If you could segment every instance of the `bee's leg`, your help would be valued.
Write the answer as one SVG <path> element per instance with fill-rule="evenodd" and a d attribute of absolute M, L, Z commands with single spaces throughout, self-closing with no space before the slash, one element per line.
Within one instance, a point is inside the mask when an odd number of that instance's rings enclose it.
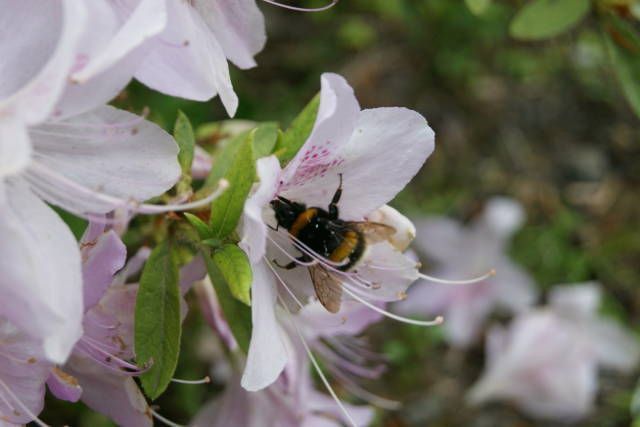
<path fill-rule="evenodd" d="M 293 261 L 287 264 L 283 265 L 279 263 L 276 259 L 273 259 L 272 262 L 274 264 L 278 267 L 283 269 L 290 270 L 294 268 L 298 265 L 295 261 Z"/>
<path fill-rule="evenodd" d="M 274 231 L 278 231 L 279 229 L 279 224 L 276 225 L 276 227 L 274 227 L 269 224 L 265 223 L 267 226 L 269 228 Z"/>
<path fill-rule="evenodd" d="M 296 261 L 292 261 L 286 265 L 282 265 L 279 263 L 274 258 L 272 261 L 274 264 L 280 268 L 287 269 L 285 270 L 290 270 L 298 266 L 300 261 L 301 262 L 307 262 L 311 259 L 305 254 L 301 256 L 296 258 Z"/>
<path fill-rule="evenodd" d="M 328 211 L 331 219 L 338 219 L 339 213 L 338 207 L 337 205 L 341 197 L 342 193 L 342 173 L 338 173 L 340 181 L 339 185 L 329 205 Z"/>

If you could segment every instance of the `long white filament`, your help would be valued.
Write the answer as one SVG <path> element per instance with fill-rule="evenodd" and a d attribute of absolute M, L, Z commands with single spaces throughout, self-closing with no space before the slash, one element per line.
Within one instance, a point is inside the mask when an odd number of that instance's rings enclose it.
<path fill-rule="evenodd" d="M 342 412 L 353 427 L 358 427 L 349 412 L 338 397 L 333 388 L 330 384 L 319 365 L 315 357 L 311 351 L 302 333 L 299 329 L 297 324 L 293 321 L 293 317 L 288 308 L 279 296 L 278 299 L 288 314 L 288 318 L 289 322 L 293 327 L 299 337 L 308 356 L 316 372 L 321 379 L 325 387 L 339 407 Z"/>
<path fill-rule="evenodd" d="M 343 283 L 342 289 L 353 298 L 366 306 L 384 316 L 395 320 L 404 323 L 421 326 L 427 326 L 427 327 L 440 325 L 444 322 L 444 318 L 441 316 L 437 316 L 434 320 L 425 321 L 407 318 L 387 311 L 371 303 L 351 289 Z M 358 283 L 357 276 L 337 269 L 329 265 L 324 264 L 324 258 L 321 257 L 314 252 L 310 251 L 309 255 L 313 257 L 323 264 L 328 269 L 346 278 L 351 284 L 356 286 L 366 284 L 364 283 Z M 292 294 L 282 280 L 277 274 L 274 269 L 270 266 L 271 270 L 275 273 L 278 278 L 288 291 Z M 282 247 L 276 246 L 287 255 L 290 256 Z M 295 262 L 299 262 L 294 258 L 293 258 Z M 301 303 L 296 300 L 299 304 Z"/>
<path fill-rule="evenodd" d="M 164 417 L 154 410 L 153 408 L 149 407 L 149 409 L 153 417 L 157 419 L 170 427 L 186 427 L 184 426 L 176 423 Z"/>
<path fill-rule="evenodd" d="M 363 298 L 359 296 L 347 287 L 343 286 L 343 290 L 349 294 L 352 297 L 369 308 L 385 316 L 393 319 L 402 323 L 411 324 L 421 326 L 436 326 L 441 324 L 444 322 L 444 318 L 441 316 L 437 316 L 434 320 L 428 321 L 422 321 L 408 318 L 394 314 L 383 309 L 367 301 Z"/>
<path fill-rule="evenodd" d="M 171 379 L 171 382 L 182 384 L 193 385 L 208 384 L 212 381 L 211 380 L 209 376 L 205 376 L 204 378 L 197 380 L 189 380 L 174 378 Z"/>
<path fill-rule="evenodd" d="M 324 11 L 329 9 L 339 2 L 337 0 L 332 0 L 331 3 L 325 6 L 316 8 L 305 8 L 288 5 L 280 3 L 274 0 L 262 0 L 265 2 L 272 5 L 291 10 L 295 11 L 306 12 L 317 12 Z"/>
<path fill-rule="evenodd" d="M 196 209 L 207 206 L 209 204 L 223 193 L 229 185 L 228 180 L 222 179 L 218 182 L 216 190 L 204 198 L 190 203 L 163 205 L 158 205 L 141 203 L 106 194 L 93 190 L 50 169 L 41 163 L 35 161 L 31 164 L 30 169 L 37 174 L 29 174 L 27 177 L 35 188 L 44 187 L 41 191 L 37 191 L 39 195 L 46 199 L 47 192 L 51 190 L 54 194 L 57 187 L 51 184 L 56 181 L 67 187 L 76 191 L 89 199 L 109 206 L 113 209 L 125 207 L 136 213 L 147 214 L 155 214 L 176 211 L 182 211 Z M 74 213 L 86 217 L 88 213 L 75 211 Z M 46 179 L 46 180 L 36 178 L 36 175 Z"/>
<path fill-rule="evenodd" d="M 454 285 L 461 285 L 472 284 L 476 283 L 481 282 L 495 275 L 496 273 L 495 269 L 491 269 L 491 270 L 484 274 L 480 276 L 473 278 L 461 280 L 450 280 L 438 278 L 421 273 L 419 273 L 419 277 L 425 280 L 430 281 L 436 283 Z"/>
<path fill-rule="evenodd" d="M 36 423 L 39 427 L 51 427 L 45 423 L 34 414 L 13 392 L 8 385 L 3 382 L 5 381 L 0 380 L 0 385 L 6 392 L 13 401 L 18 404 L 18 405 L 24 412 L 24 413 L 30 417 L 32 422 Z M 8 404 L 4 398 L 3 400 L 7 403 L 9 407 L 13 407 L 13 405 Z"/>

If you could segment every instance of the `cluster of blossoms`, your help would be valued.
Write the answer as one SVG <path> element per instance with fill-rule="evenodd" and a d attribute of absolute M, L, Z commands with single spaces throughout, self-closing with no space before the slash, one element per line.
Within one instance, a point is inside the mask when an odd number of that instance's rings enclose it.
<path fill-rule="evenodd" d="M 0 290 L 4 303 L 0 314 L 17 327 L 42 342 L 45 357 L 56 363 L 64 363 L 82 332 L 82 291 L 81 256 L 72 234 L 46 202 L 81 216 L 103 214 L 118 208 L 150 213 L 173 209 L 145 205 L 140 202 L 169 190 L 181 174 L 177 159 L 178 147 L 169 134 L 143 118 L 105 105 L 134 77 L 153 88 L 175 96 L 203 100 L 219 94 L 230 114 L 235 112 L 237 101 L 229 79 L 227 57 L 242 68 L 254 65 L 252 55 L 262 48 L 265 38 L 262 17 L 253 1 L 224 2 L 142 1 L 79 1 L 73 0 L 16 2 L 8 0 L 0 4 L 3 11 L 0 22 L 3 29 L 0 102 L 0 247 L 2 272 Z"/>
<path fill-rule="evenodd" d="M 144 201 L 169 191 L 181 176 L 177 144 L 170 135 L 143 117 L 105 105 L 133 79 L 169 95 L 202 101 L 218 95 L 231 116 L 239 104 L 229 78 L 227 59 L 242 69 L 254 66 L 254 56 L 266 42 L 263 19 L 253 0 L 231 1 L 132 0 L 120 1 L 28 1 L 22 2 L 3 1 L 0 22 L 7 36 L 1 42 L 3 80 L 0 96 L 0 246 L 2 274 L 0 278 L 2 335 L 0 342 L 0 413 L 3 424 L 44 423 L 36 417 L 43 407 L 45 383 L 55 397 L 74 402 L 79 400 L 122 425 L 150 425 L 154 413 L 133 378 L 148 371 L 153 361 L 135 364 L 134 317 L 138 286 L 126 282 L 137 275 L 151 252 L 145 248 L 129 259 L 120 237 L 130 216 L 207 207 L 220 192 L 213 192 L 199 201 L 154 205 Z M 238 234 L 252 266 L 252 336 L 240 385 L 231 385 L 219 404 L 242 424 L 259 423 L 268 411 L 276 424 L 298 425 L 303 418 L 313 424 L 341 419 L 348 424 L 365 425 L 373 418 L 371 408 L 343 405 L 320 370 L 315 354 L 348 390 L 374 404 L 392 406 L 396 403 L 370 394 L 359 385 L 358 378 L 376 378 L 383 372 L 383 361 L 354 336 L 384 315 L 427 326 L 439 322 L 412 321 L 385 311 L 385 302 L 404 298 L 406 288 L 420 276 L 417 263 L 402 253 L 416 233 L 408 220 L 385 204 L 412 179 L 434 148 L 434 135 L 422 115 L 400 108 L 361 110 L 348 84 L 339 75 L 323 75 L 320 105 L 312 132 L 296 156 L 283 169 L 274 155 L 257 160 L 259 183 L 248 200 Z M 291 240 L 286 232 L 268 231 L 277 225 L 269 215 L 271 201 L 283 196 L 311 206 L 326 206 L 339 179 L 344 178 L 344 198 L 340 205 L 340 219 L 358 221 L 374 219 L 395 232 L 367 248 L 356 271 L 339 271 L 326 259 Z M 277 272 L 275 259 L 290 258 L 296 248 L 334 272 L 345 294 L 332 314 L 315 299 L 306 269 Z M 237 346 L 220 312 L 210 284 L 204 306 L 233 351 Z M 51 205 L 92 221 L 79 244 Z M 204 262 L 197 255 L 181 274 L 181 292 L 205 276 Z M 308 363 L 314 364 L 336 401 L 314 389 Z M 211 165 L 201 151 L 193 171 L 202 176 Z M 232 412 L 244 400 L 256 411 Z M 390 172 L 382 175 L 370 167 L 373 160 Z M 278 398 L 286 408 L 282 412 L 272 400 Z M 364 185 L 372 186 L 368 193 L 357 190 Z"/>
<path fill-rule="evenodd" d="M 202 408 L 193 425 L 286 426 L 369 425 L 377 408 L 395 408 L 399 403 L 371 393 L 361 384 L 384 374 L 386 358 L 371 350 L 360 336 L 367 327 L 386 317 L 410 324 L 428 326 L 443 324 L 452 345 L 466 347 L 479 337 L 482 323 L 496 305 L 518 315 L 510 330 L 493 328 L 488 337 L 487 373 L 469 394 L 472 402 L 508 397 L 535 415 L 581 416 L 594 398 L 597 367 L 633 368 L 640 350 L 624 331 L 594 315 L 599 293 L 594 285 L 560 289 L 552 295 L 549 309 L 530 310 L 537 296 L 532 281 L 503 254 L 508 238 L 523 220 L 522 209 L 506 199 L 491 200 L 484 215 L 468 228 L 442 218 L 412 222 L 387 204 L 411 181 L 434 150 L 434 133 L 420 113 L 403 108 L 361 109 L 349 84 L 339 74 L 322 74 L 318 108 L 310 133 L 297 145 L 295 156 L 284 162 L 274 149 L 254 162 L 258 181 L 249 187 L 238 220 L 225 243 L 241 248 L 251 273 L 248 315 L 252 326 L 246 353 L 242 351 L 223 297 L 215 292 L 208 257 L 222 245 L 214 239 L 191 240 L 189 261 L 177 272 L 176 315 L 180 324 L 189 309 L 183 297 L 193 287 L 204 316 L 237 363 L 230 364 L 225 393 Z M 231 117 L 239 104 L 230 80 L 228 61 L 243 69 L 255 66 L 254 55 L 262 49 L 266 40 L 263 16 L 253 0 L 0 0 L 0 76 L 0 422 L 4 426 L 39 423 L 46 388 L 58 399 L 83 403 L 123 426 L 152 426 L 154 417 L 172 425 L 151 407 L 136 380 L 154 368 L 154 360 L 139 360 L 136 334 L 137 310 L 145 270 L 154 254 L 148 246 L 129 256 L 121 239 L 131 216 L 211 208 L 225 189 L 225 180 L 191 200 L 192 193 L 168 196 L 185 171 L 175 138 L 145 118 L 107 105 L 133 79 L 164 94 L 203 102 L 217 95 Z M 213 165 L 208 153 L 196 147 L 189 169 L 192 178 L 206 180 Z M 409 246 L 418 233 L 417 250 L 439 262 L 438 279 L 423 274 Z M 79 243 L 56 208 L 90 221 Z M 366 403 L 362 405 L 343 404 L 331 383 Z M 312 367 L 331 396 L 315 388 Z M 320 243 L 300 233 L 311 224 Z M 144 202 L 161 195 L 164 205 Z M 197 215 L 185 216 L 197 230 Z M 448 278 L 467 275 L 478 278 L 460 281 Z M 539 349 L 536 341 L 544 339 L 550 344 Z M 216 357 L 217 368 L 229 362 Z"/>
<path fill-rule="evenodd" d="M 587 416 L 592 409 L 597 395 L 598 368 L 606 368 L 628 373 L 634 369 L 640 360 L 640 344 L 632 334 L 614 321 L 597 314 L 601 297 L 601 286 L 594 282 L 560 285 L 554 287 L 549 293 L 546 307 L 535 307 L 537 292 L 533 279 L 509 259 L 507 252 L 509 238 L 524 222 L 524 209 L 515 201 L 500 196 L 487 201 L 484 212 L 467 227 L 447 217 L 428 217 L 416 221 L 419 237 L 415 246 L 428 259 L 434 261 L 434 272 L 443 277 L 462 273 L 476 274 L 491 266 L 497 269 L 496 277 L 463 286 L 448 286 L 439 284 L 413 287 L 408 299 L 394 305 L 394 311 L 402 314 L 425 315 L 443 312 L 447 321 L 443 326 L 446 340 L 455 348 L 466 349 L 477 341 L 488 317 L 496 309 L 513 314 L 514 318 L 509 326 L 492 325 L 486 335 L 486 370 L 468 394 L 468 402 L 475 405 L 494 400 L 510 401 L 532 417 L 565 421 L 575 421 Z"/>

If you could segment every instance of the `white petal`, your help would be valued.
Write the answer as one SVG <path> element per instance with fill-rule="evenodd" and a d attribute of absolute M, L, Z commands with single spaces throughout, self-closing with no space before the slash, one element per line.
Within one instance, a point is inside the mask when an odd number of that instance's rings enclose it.
<path fill-rule="evenodd" d="M 283 370 L 288 358 L 281 330 L 276 318 L 275 311 L 277 295 L 277 290 L 274 276 L 268 269 L 264 262 L 254 265 L 254 279 L 252 285 L 252 333 L 248 355 L 241 383 L 244 388 L 250 391 L 257 391 L 273 383 Z"/>
<path fill-rule="evenodd" d="M 115 374 L 90 360 L 74 356 L 66 367 L 78 380 L 83 389 L 81 400 L 90 408 L 106 415 L 119 425 L 125 427 L 150 427 L 154 424 L 146 400 L 132 377 Z"/>
<path fill-rule="evenodd" d="M 491 356 L 488 368 L 481 379 L 470 391 L 470 400 L 475 403 L 496 399 L 504 399 L 516 402 L 520 408 L 532 416 L 564 420 L 578 418 L 586 415 L 593 402 L 596 390 L 596 365 L 581 332 L 565 321 L 548 310 L 540 310 L 518 317 L 510 327 L 505 336 L 500 337 L 501 352 Z"/>
<path fill-rule="evenodd" d="M 341 150 L 348 142 L 353 132 L 360 111 L 360 107 L 352 89 L 343 77 L 332 73 L 324 73 L 321 78 L 320 102 L 315 124 L 310 136 L 296 155 L 283 170 L 283 195 L 297 201 L 318 205 L 319 201 L 307 195 L 307 182 L 320 175 L 340 161 L 338 155 Z M 332 178 L 334 183 L 330 188 L 335 189 L 338 185 L 338 178 L 337 173 Z"/>
<path fill-rule="evenodd" d="M 601 295 L 600 285 L 596 282 L 585 282 L 580 284 L 568 285 L 557 285 L 551 290 L 548 298 L 551 306 L 555 311 L 561 315 L 589 318 L 594 315 L 600 305 Z"/>
<path fill-rule="evenodd" d="M 484 210 L 482 220 L 499 236 L 503 238 L 508 238 L 521 226 L 525 219 L 525 213 L 523 207 L 515 200 L 505 197 L 494 197 L 487 202 Z"/>
<path fill-rule="evenodd" d="M 91 0 L 86 3 L 89 7 L 90 21 L 79 48 L 70 84 L 56 108 L 57 117 L 68 117 L 88 111 L 109 101 L 117 95 L 133 77 L 151 47 L 148 40 L 162 31 L 166 25 L 167 18 L 165 4 L 157 0 L 144 0 L 135 5 L 131 5 L 131 10 L 122 11 L 123 4 L 113 4 L 104 0 Z M 114 8 L 125 14 L 120 23 Z"/>
<path fill-rule="evenodd" d="M 444 314 L 445 321 L 443 327 L 450 343 L 454 346 L 460 348 L 465 348 L 472 344 L 476 339 L 492 307 L 493 298 L 483 298 L 481 291 L 476 295 L 468 291 L 465 298 L 458 299 L 452 303 Z M 463 286 L 476 286 L 474 285 L 460 285 Z"/>
<path fill-rule="evenodd" d="M 593 346 L 596 352 L 599 363 L 603 366 L 609 368 L 616 369 L 623 372 L 630 372 L 637 366 L 640 359 L 640 346 L 637 339 L 631 332 L 626 330 L 620 325 L 615 322 L 604 319 L 599 319 L 588 324 L 588 332 L 593 341 Z"/>
<path fill-rule="evenodd" d="M 86 246 L 82 249 L 83 263 L 83 271 L 84 307 L 85 311 L 91 308 L 99 302 L 113 281 L 115 273 L 119 271 L 124 265 L 126 260 L 126 248 L 124 244 L 112 229 L 92 241 L 82 240 Z"/>
<path fill-rule="evenodd" d="M 181 174 L 177 158 L 178 146 L 169 134 L 156 125 L 130 113 L 109 106 L 105 106 L 65 121 L 39 126 L 30 131 L 35 150 L 33 163 L 28 170 L 28 178 L 39 194 L 48 201 L 76 213 L 104 213 L 131 201 L 143 201 L 151 197 L 161 194 L 172 187 Z"/>
<path fill-rule="evenodd" d="M 98 50 L 87 65 L 72 75 L 73 80 L 80 83 L 84 82 L 107 70 L 155 35 L 159 34 L 167 24 L 167 13 L 165 4 L 156 0 L 143 0 L 138 3 L 133 11 L 127 16 L 125 21 L 109 39 L 106 44 L 99 49 L 95 46 L 91 46 L 92 49 Z M 91 3 L 98 4 L 95 0 Z M 104 19 L 104 14 L 99 18 Z"/>
<path fill-rule="evenodd" d="M 30 422 L 31 418 L 21 406 L 15 401 L 16 396 L 32 414 L 37 414 L 42 410 L 44 402 L 45 384 L 52 365 L 45 360 L 42 354 L 41 343 L 27 336 L 5 319 L 0 319 L 0 385 L 0 426 L 3 421 L 22 425 Z"/>
<path fill-rule="evenodd" d="M 357 219 L 390 201 L 413 177 L 420 169 L 434 148 L 434 133 L 420 114 L 404 108 L 380 108 L 361 111 L 351 140 L 340 155 L 346 160 L 340 167 L 343 173 L 344 199 L 340 206 L 343 217 Z M 367 191 L 361 190 L 367 187 Z"/>
<path fill-rule="evenodd" d="M 417 233 L 417 237 L 414 244 L 417 249 L 429 257 L 441 263 L 447 263 L 456 262 L 461 258 L 461 254 L 467 252 L 463 249 L 468 246 L 467 237 L 467 232 L 463 228 L 460 223 L 449 218 L 434 216 L 415 221 Z"/>
<path fill-rule="evenodd" d="M 195 8 L 201 15 L 203 20 L 214 33 L 226 56 L 237 66 L 244 69 L 256 66 L 253 56 L 262 50 L 266 41 L 266 35 L 264 17 L 256 4 L 255 0 L 195 0 L 193 4 Z"/>
<path fill-rule="evenodd" d="M 316 167 L 305 171 L 304 195 L 293 200 L 312 201 L 315 206 L 327 206 L 331 199 L 339 181 L 338 173 L 343 175 L 343 193 L 339 205 L 341 217 L 345 219 L 358 220 L 387 203 L 396 196 L 419 170 L 434 148 L 434 134 L 424 118 L 414 111 L 402 108 L 379 108 L 362 111 L 359 115 L 351 139 L 339 152 L 335 163 L 326 168 Z"/>
<path fill-rule="evenodd" d="M 266 243 L 267 227 L 263 219 L 263 210 L 275 196 L 278 186 L 278 178 L 281 170 L 277 157 L 273 156 L 269 156 L 258 160 L 256 165 L 258 177 L 260 181 L 257 189 L 247 200 L 244 207 L 242 228 L 240 246 L 247 254 L 252 264 L 254 264 L 261 260 L 266 251 Z"/>
<path fill-rule="evenodd" d="M 406 289 L 418 278 L 417 265 L 415 261 L 396 250 L 387 241 L 373 245 L 368 248 L 363 260 L 356 267 L 353 271 L 356 272 L 359 277 L 368 281 L 375 286 L 369 289 L 361 288 L 362 292 L 366 294 L 367 297 L 377 301 L 395 301 L 406 298 Z"/>
<path fill-rule="evenodd" d="M 381 314 L 356 301 L 351 300 L 343 301 L 339 312 L 334 314 L 327 311 L 317 300 L 304 306 L 300 310 L 295 316 L 297 322 L 304 326 L 307 339 L 313 339 L 318 336 L 325 337 L 330 337 L 340 335 L 344 335 L 355 336 L 361 333 L 370 325 L 380 321 L 383 317 Z"/>
<path fill-rule="evenodd" d="M 0 179 L 12 175 L 16 174 L 26 168 L 31 160 L 32 148 L 25 125 L 15 120 L 0 120 Z"/>
<path fill-rule="evenodd" d="M 416 229 L 413 223 L 408 218 L 392 207 L 388 205 L 384 205 L 366 217 L 368 221 L 381 223 L 393 227 L 396 231 L 389 241 L 397 251 L 403 252 L 408 248 L 416 236 Z"/>
<path fill-rule="evenodd" d="M 156 39 L 153 51 L 149 54 L 136 74 L 136 78 L 146 85 L 156 90 L 173 96 L 202 101 L 208 100 L 218 93 L 230 117 L 234 115 L 238 104 L 238 100 L 231 83 L 226 57 L 221 46 L 214 35 L 191 5 L 183 0 L 167 0 L 168 23 L 164 31 Z"/>
<path fill-rule="evenodd" d="M 44 341 L 44 349 L 49 359 L 59 363 L 63 362 L 82 333 L 81 323 L 83 314 L 81 263 L 79 251 L 73 235 L 57 214 L 34 195 L 24 183 L 13 183 L 8 185 L 5 203 L 0 208 L 0 254 L 0 272 L 0 299 L 8 303 L 2 305 L 2 314 L 27 333 Z"/>
<path fill-rule="evenodd" d="M 11 35 L 12 43 L 2 43 L 0 50 L 1 63 L 0 72 L 3 81 L 0 85 L 0 113 L 9 111 L 26 124 L 33 124 L 43 121 L 51 112 L 67 81 L 67 76 L 75 60 L 75 50 L 85 27 L 86 11 L 82 2 L 75 0 L 64 0 L 60 2 L 29 0 L 17 2 L 9 0 L 1 0 L 0 5 L 0 26 L 4 34 Z M 14 37 L 18 33 L 22 37 Z"/>
<path fill-rule="evenodd" d="M 537 299 L 538 293 L 535 283 L 531 277 L 522 269 L 518 266 L 514 264 L 505 256 L 493 265 L 496 271 L 496 276 L 486 280 L 496 285 L 495 296 L 498 304 L 514 313 L 521 311 L 533 305 Z"/>

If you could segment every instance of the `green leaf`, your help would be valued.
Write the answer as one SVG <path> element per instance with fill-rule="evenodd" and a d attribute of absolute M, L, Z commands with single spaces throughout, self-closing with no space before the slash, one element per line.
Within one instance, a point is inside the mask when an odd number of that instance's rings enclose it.
<path fill-rule="evenodd" d="M 261 123 L 257 128 L 252 131 L 253 147 L 255 159 L 258 159 L 267 156 L 271 154 L 275 146 L 279 136 L 279 131 L 278 124 L 274 122 Z"/>
<path fill-rule="evenodd" d="M 290 161 L 296 154 L 309 136 L 314 126 L 319 106 L 320 96 L 316 95 L 307 105 L 302 111 L 294 120 L 288 129 L 284 132 L 276 145 L 275 152 L 281 163 L 283 165 Z"/>
<path fill-rule="evenodd" d="M 214 249 L 216 249 L 220 247 L 224 242 L 220 239 L 212 238 L 208 238 L 210 239 L 205 239 L 200 242 L 205 245 Z"/>
<path fill-rule="evenodd" d="M 605 42 L 614 70 L 622 88 L 624 94 L 636 115 L 640 118 L 640 36 L 636 33 L 631 25 L 625 21 L 612 15 L 605 26 Z"/>
<path fill-rule="evenodd" d="M 204 240 L 210 237 L 210 230 L 208 225 L 202 220 L 198 217 L 190 213 L 186 212 L 185 211 L 184 216 L 195 229 L 197 232 L 200 239 Z"/>
<path fill-rule="evenodd" d="M 213 259 L 228 286 L 233 296 L 240 301 L 249 306 L 251 305 L 251 300 L 250 291 L 253 276 L 250 263 L 244 251 L 234 244 L 226 244 L 214 253 Z"/>
<path fill-rule="evenodd" d="M 140 281 L 136 302 L 135 313 L 135 349 L 138 362 L 142 364 L 153 361 L 151 368 L 140 377 L 142 385 L 147 395 L 153 400 L 162 394 L 171 380 L 177 364 L 180 346 L 181 326 L 179 276 L 176 257 L 171 243 L 166 239 L 158 245 L 152 252 L 144 267 Z"/>
<path fill-rule="evenodd" d="M 632 416 L 636 419 L 640 420 L 638 417 L 640 417 L 640 381 L 638 381 L 633 392 L 630 405 L 630 409 Z"/>
<path fill-rule="evenodd" d="M 190 172 L 194 156 L 195 144 L 195 138 L 192 126 L 187 116 L 179 109 L 177 118 L 174 127 L 173 135 L 180 149 L 178 156 L 178 160 L 182 170 L 183 174 L 190 174 Z"/>
<path fill-rule="evenodd" d="M 243 142 L 246 140 L 250 133 L 249 131 L 245 131 L 227 141 L 218 156 L 216 156 L 213 166 L 208 176 L 205 181 L 204 186 L 206 188 L 215 188 L 217 185 L 219 180 L 225 176 Z"/>
<path fill-rule="evenodd" d="M 173 135 L 179 147 L 178 160 L 181 167 L 182 173 L 181 177 L 177 185 L 177 190 L 179 194 L 187 192 L 191 190 L 191 169 L 194 157 L 195 145 L 195 138 L 192 126 L 188 118 L 180 109 L 174 127 Z"/>
<path fill-rule="evenodd" d="M 487 10 L 490 5 L 492 0 L 464 0 L 469 10 L 475 15 L 481 15 Z"/>
<path fill-rule="evenodd" d="M 251 136 L 245 136 L 244 141 L 241 142 L 229 167 L 224 176 L 230 185 L 222 195 L 213 201 L 211 210 L 210 223 L 212 237 L 222 239 L 230 235 L 235 229 L 238 223 L 243 210 L 244 204 L 256 176 L 253 149 L 253 142 Z"/>
<path fill-rule="evenodd" d="M 520 9 L 511 22 L 509 31 L 512 37 L 523 40 L 540 40 L 556 36 L 568 30 L 578 23 L 590 11 L 591 5 L 590 0 L 533 0 Z"/>
<path fill-rule="evenodd" d="M 220 250 L 216 251 L 212 257 L 203 251 L 203 256 L 206 262 L 208 273 L 218 298 L 222 311 L 237 342 L 240 348 L 247 354 L 251 336 L 251 309 L 245 304 L 236 299 L 231 292 L 231 286 L 227 279 L 229 275 L 229 270 L 225 269 L 225 263 L 228 262 L 230 250 L 225 247 L 236 245 L 227 244 Z"/>

